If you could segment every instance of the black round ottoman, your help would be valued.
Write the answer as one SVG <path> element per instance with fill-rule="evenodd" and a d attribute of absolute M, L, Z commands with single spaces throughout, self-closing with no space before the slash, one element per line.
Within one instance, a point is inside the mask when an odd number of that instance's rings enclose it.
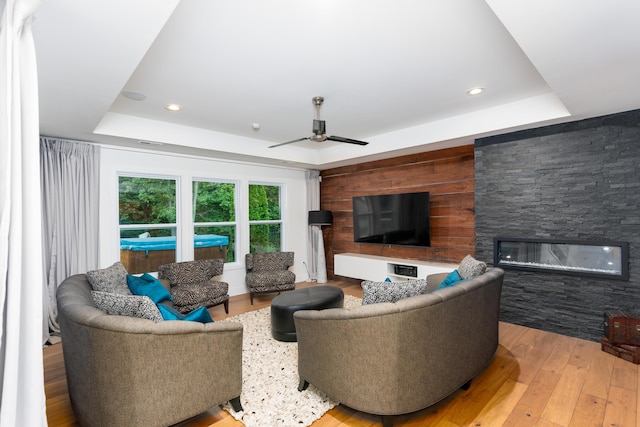
<path fill-rule="evenodd" d="M 292 342 L 297 341 L 293 313 L 299 310 L 317 310 L 331 308 L 343 308 L 344 294 L 341 288 L 333 286 L 321 286 L 323 285 L 289 291 L 277 296 L 272 300 L 271 307 L 271 326 L 273 338 L 279 341 Z"/>

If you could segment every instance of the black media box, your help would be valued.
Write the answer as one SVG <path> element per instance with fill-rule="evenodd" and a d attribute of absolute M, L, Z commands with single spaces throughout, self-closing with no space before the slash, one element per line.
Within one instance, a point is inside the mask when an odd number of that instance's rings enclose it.
<path fill-rule="evenodd" d="M 394 274 L 405 276 L 413 277 L 417 278 L 418 274 L 418 270 L 417 266 L 400 265 L 396 264 L 395 266 L 394 264 Z"/>

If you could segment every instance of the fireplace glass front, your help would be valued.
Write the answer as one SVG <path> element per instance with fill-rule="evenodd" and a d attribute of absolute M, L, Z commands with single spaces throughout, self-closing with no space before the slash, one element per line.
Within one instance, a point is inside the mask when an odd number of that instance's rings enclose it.
<path fill-rule="evenodd" d="M 624 280 L 628 280 L 628 242 L 567 241 L 563 240 L 528 239 L 518 238 L 507 238 L 495 237 L 494 242 L 494 265 L 503 268 L 526 270 L 546 270 L 566 274 L 604 277 Z"/>

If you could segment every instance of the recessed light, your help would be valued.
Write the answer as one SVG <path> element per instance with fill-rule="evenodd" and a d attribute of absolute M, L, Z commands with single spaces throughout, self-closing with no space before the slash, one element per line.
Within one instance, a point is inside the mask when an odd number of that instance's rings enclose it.
<path fill-rule="evenodd" d="M 257 130 L 261 129 L 260 128 L 260 124 L 256 122 L 254 123 L 252 123 L 252 129 Z"/>
<path fill-rule="evenodd" d="M 484 92 L 485 88 L 481 87 L 476 87 L 469 89 L 467 92 L 468 95 L 478 95 Z"/>
<path fill-rule="evenodd" d="M 137 101 L 142 101 L 146 99 L 145 95 L 141 93 L 132 91 L 124 91 L 123 90 L 122 95 L 129 99 Z"/>
<path fill-rule="evenodd" d="M 166 106 L 165 104 L 165 109 L 169 111 L 176 112 L 181 110 L 183 108 L 178 104 L 167 104 Z"/>

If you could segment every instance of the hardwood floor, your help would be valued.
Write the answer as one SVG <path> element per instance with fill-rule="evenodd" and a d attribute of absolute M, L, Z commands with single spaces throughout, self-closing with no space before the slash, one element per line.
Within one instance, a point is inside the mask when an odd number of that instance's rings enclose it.
<path fill-rule="evenodd" d="M 524 426 L 553 427 L 563 426 L 576 427 L 595 426 L 640 427 L 638 408 L 640 397 L 638 378 L 639 366 L 600 351 L 600 344 L 506 323 L 500 323 L 500 344 L 494 360 L 486 370 L 471 382 L 471 387 L 466 391 L 461 390 L 433 407 L 411 414 L 396 417 L 395 426 L 441 426 L 445 427 L 468 426 L 497 427 L 501 426 L 516 427 Z M 77 426 L 69 401 L 60 343 L 43 349 L 47 414 L 49 427 Z M 326 413 L 313 427 L 360 427 L 381 426 L 380 417 L 362 413 L 340 405 Z M 180 427 L 240 427 L 244 426 L 218 407 L 179 424 Z M 257 297 L 251 307 L 248 294 L 231 297 L 229 316 L 269 306 L 272 295 Z M 362 297 L 359 282 L 354 281 L 344 282 L 333 281 L 328 284 L 342 287 L 346 294 Z M 215 320 L 227 317 L 221 305 L 210 310 Z M 313 284 L 299 284 L 299 288 Z"/>

